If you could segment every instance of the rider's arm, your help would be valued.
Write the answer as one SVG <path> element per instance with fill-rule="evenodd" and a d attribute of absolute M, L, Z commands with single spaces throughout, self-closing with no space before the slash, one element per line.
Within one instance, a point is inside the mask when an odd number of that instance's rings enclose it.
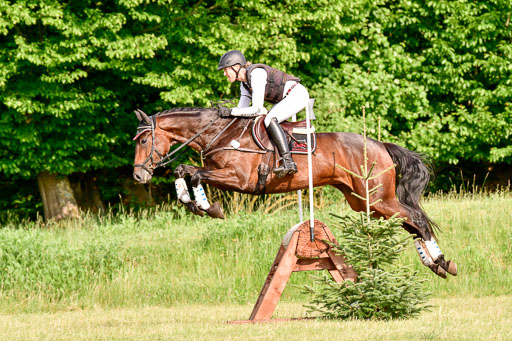
<path fill-rule="evenodd" d="M 252 106 L 233 108 L 231 112 L 231 116 L 252 117 L 264 115 L 268 112 L 264 106 L 264 95 L 266 83 L 267 76 L 267 72 L 262 68 L 256 68 L 251 72 L 252 100 Z"/>

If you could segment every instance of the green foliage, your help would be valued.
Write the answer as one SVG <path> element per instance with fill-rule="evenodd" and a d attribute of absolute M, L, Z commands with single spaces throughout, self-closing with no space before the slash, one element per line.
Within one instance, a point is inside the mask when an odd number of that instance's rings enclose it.
<path fill-rule="evenodd" d="M 212 99 L 238 97 L 238 84 L 229 84 L 216 67 L 218 59 L 227 49 L 241 49 L 252 62 L 268 63 L 300 77 L 316 99 L 317 129 L 323 131 L 359 131 L 360 106 L 367 103 L 369 115 L 381 117 L 382 139 L 399 143 L 429 156 L 440 166 L 464 162 L 493 163 L 512 163 L 512 151 L 509 142 L 512 136 L 512 49 L 511 2 L 502 0 L 482 1 L 359 0 L 269 1 L 222 0 L 208 1 L 160 1 L 122 0 L 61 2 L 49 0 L 39 2 L 0 0 L 0 174 L 16 181 L 20 178 L 33 178 L 42 170 L 63 174 L 107 169 L 111 171 L 133 163 L 133 144 L 131 139 L 136 123 L 132 110 L 139 107 L 149 113 L 175 106 L 207 106 Z M 373 120 L 368 133 L 376 137 L 377 120 Z"/>
<path fill-rule="evenodd" d="M 0 200 L 0 225 L 4 225 L 9 222 L 15 224 L 20 223 L 20 220 L 32 218 L 37 220 L 38 210 L 42 210 L 42 204 L 41 199 L 37 190 L 37 181 L 34 179 L 26 179 L 28 180 L 17 179 L 17 181 L 7 180 L 4 181 L 0 181 L 0 191 L 4 198 L 8 198 L 10 200 Z"/>
<path fill-rule="evenodd" d="M 357 273 L 361 273 L 368 269 L 382 269 L 389 265 L 393 264 L 398 258 L 401 252 L 405 250 L 410 243 L 410 235 L 404 232 L 402 224 L 405 219 L 401 218 L 393 217 L 387 220 L 383 218 L 367 220 L 365 215 L 361 213 L 354 213 L 343 216 L 337 216 L 339 219 L 339 225 L 335 225 L 340 233 L 340 237 L 344 241 L 339 245 L 335 246 L 335 250 L 346 256 Z"/>
<path fill-rule="evenodd" d="M 127 150 L 131 149 L 129 139 L 134 123 L 127 119 L 127 113 L 149 94 L 130 80 L 138 74 L 142 74 L 152 66 L 143 64 L 168 45 L 165 38 L 143 32 L 151 22 L 150 18 L 134 18 L 125 5 L 90 1 L 65 3 L 56 1 L 33 2 L 29 1 L 1 1 L 0 32 L 0 107 L 2 111 L 0 128 L 1 154 L 0 171 L 5 174 L 26 177 L 33 177 L 42 170 L 65 174 L 128 164 Z M 134 97 L 138 91 L 140 98 Z"/>
<path fill-rule="evenodd" d="M 349 318 L 364 319 L 382 319 L 405 318 L 417 315 L 427 307 L 423 304 L 429 299 L 422 289 L 422 283 L 426 280 L 418 279 L 418 273 L 413 271 L 410 266 L 395 266 L 397 259 L 410 243 L 410 236 L 403 231 L 402 225 L 403 219 L 393 217 L 387 220 L 382 218 L 376 219 L 366 219 L 365 213 L 359 213 L 339 217 L 340 244 L 333 247 L 336 252 L 345 255 L 348 262 L 358 274 L 357 282 L 346 281 L 342 283 L 336 283 L 329 276 L 316 277 L 317 282 L 322 285 L 320 289 L 305 287 L 307 291 L 313 294 L 313 299 L 308 307 L 313 312 L 320 312 L 323 317 L 333 319 L 345 319 Z"/>
<path fill-rule="evenodd" d="M 327 100 L 320 102 L 321 113 L 330 113 L 327 124 L 334 129 L 356 130 L 360 105 L 368 103 L 372 115 L 382 117 L 383 139 L 399 141 L 414 150 L 426 153 L 438 163 L 456 164 L 461 160 L 491 163 L 512 162 L 509 141 L 512 135 L 511 86 L 512 61 L 510 16 L 511 4 L 505 1 L 478 2 L 466 1 L 371 1 L 359 1 L 353 5 L 360 10 L 349 13 L 340 20 L 353 22 L 341 31 L 330 53 L 336 56 L 339 64 L 331 63 L 332 73 L 313 88 Z"/>

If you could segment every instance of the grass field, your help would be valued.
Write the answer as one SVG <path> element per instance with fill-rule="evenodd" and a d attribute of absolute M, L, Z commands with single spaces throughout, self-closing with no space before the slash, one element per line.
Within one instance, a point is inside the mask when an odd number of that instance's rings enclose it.
<path fill-rule="evenodd" d="M 181 305 L 170 307 L 151 307 L 107 309 L 97 308 L 49 313 L 29 313 L 10 315 L 0 315 L 0 340 L 197 340 L 373 340 L 512 340 L 512 297 L 501 296 L 480 298 L 466 297 L 435 299 L 431 301 L 433 308 L 414 319 L 386 321 L 342 321 L 308 320 L 247 325 L 232 325 L 225 322 L 249 316 L 252 307 L 248 305 L 234 305 L 230 304 L 214 305 Z M 298 303 L 280 303 L 275 312 L 275 318 L 283 318 L 304 316 L 304 308 Z"/>
<path fill-rule="evenodd" d="M 283 210 L 276 214 L 265 213 L 265 206 L 256 212 L 231 215 L 224 221 L 194 217 L 180 209 L 169 207 L 153 212 L 109 214 L 102 217 L 84 216 L 81 221 L 42 226 L 41 222 L 20 223 L 0 229 L 0 334 L 3 339 L 203 339 L 285 339 L 288 331 L 296 340 L 331 336 L 340 339 L 512 339 L 509 326 L 512 322 L 512 192 L 503 191 L 491 194 L 432 196 L 423 203 L 427 212 L 444 229 L 438 233 L 440 246 L 448 258 L 455 260 L 459 267 L 459 276 L 442 280 L 422 266 L 413 248 L 401 257 L 400 262 L 413 265 L 427 280 L 427 289 L 433 293 L 432 310 L 411 321 L 363 322 L 306 321 L 253 326 L 228 326 L 223 321 L 248 318 L 284 233 L 298 221 L 296 209 Z M 300 290 L 304 284 L 312 285 L 313 281 L 307 273 L 294 273 L 283 295 L 275 317 L 303 317 L 305 310 L 302 306 L 309 298 Z M 329 215 L 349 210 L 341 200 L 337 205 L 325 205 L 316 212 L 317 218 L 327 223 L 336 235 L 336 220 Z"/>

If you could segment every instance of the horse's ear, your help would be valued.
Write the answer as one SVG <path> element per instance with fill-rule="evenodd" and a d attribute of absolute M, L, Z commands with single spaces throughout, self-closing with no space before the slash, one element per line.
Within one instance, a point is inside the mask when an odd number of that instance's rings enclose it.
<path fill-rule="evenodd" d="M 142 120 L 142 119 L 140 115 L 137 110 L 134 110 L 134 112 L 136 116 L 140 123 Z"/>
<path fill-rule="evenodd" d="M 136 108 L 135 112 L 140 122 L 145 124 L 147 125 L 151 125 L 151 121 L 147 114 L 142 111 L 143 110 L 137 109 Z"/>

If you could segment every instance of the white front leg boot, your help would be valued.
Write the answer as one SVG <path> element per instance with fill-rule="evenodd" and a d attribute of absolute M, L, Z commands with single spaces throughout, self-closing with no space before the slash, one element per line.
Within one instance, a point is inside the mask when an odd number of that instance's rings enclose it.
<path fill-rule="evenodd" d="M 195 198 L 197 204 L 201 209 L 207 211 L 210 207 L 210 203 L 209 203 L 203 188 L 201 184 L 200 183 L 197 187 L 193 187 L 193 190 Z"/>
<path fill-rule="evenodd" d="M 175 184 L 177 195 L 178 198 L 181 202 L 186 204 L 191 202 L 191 200 L 187 187 L 185 180 L 183 178 L 179 178 L 175 180 Z"/>

